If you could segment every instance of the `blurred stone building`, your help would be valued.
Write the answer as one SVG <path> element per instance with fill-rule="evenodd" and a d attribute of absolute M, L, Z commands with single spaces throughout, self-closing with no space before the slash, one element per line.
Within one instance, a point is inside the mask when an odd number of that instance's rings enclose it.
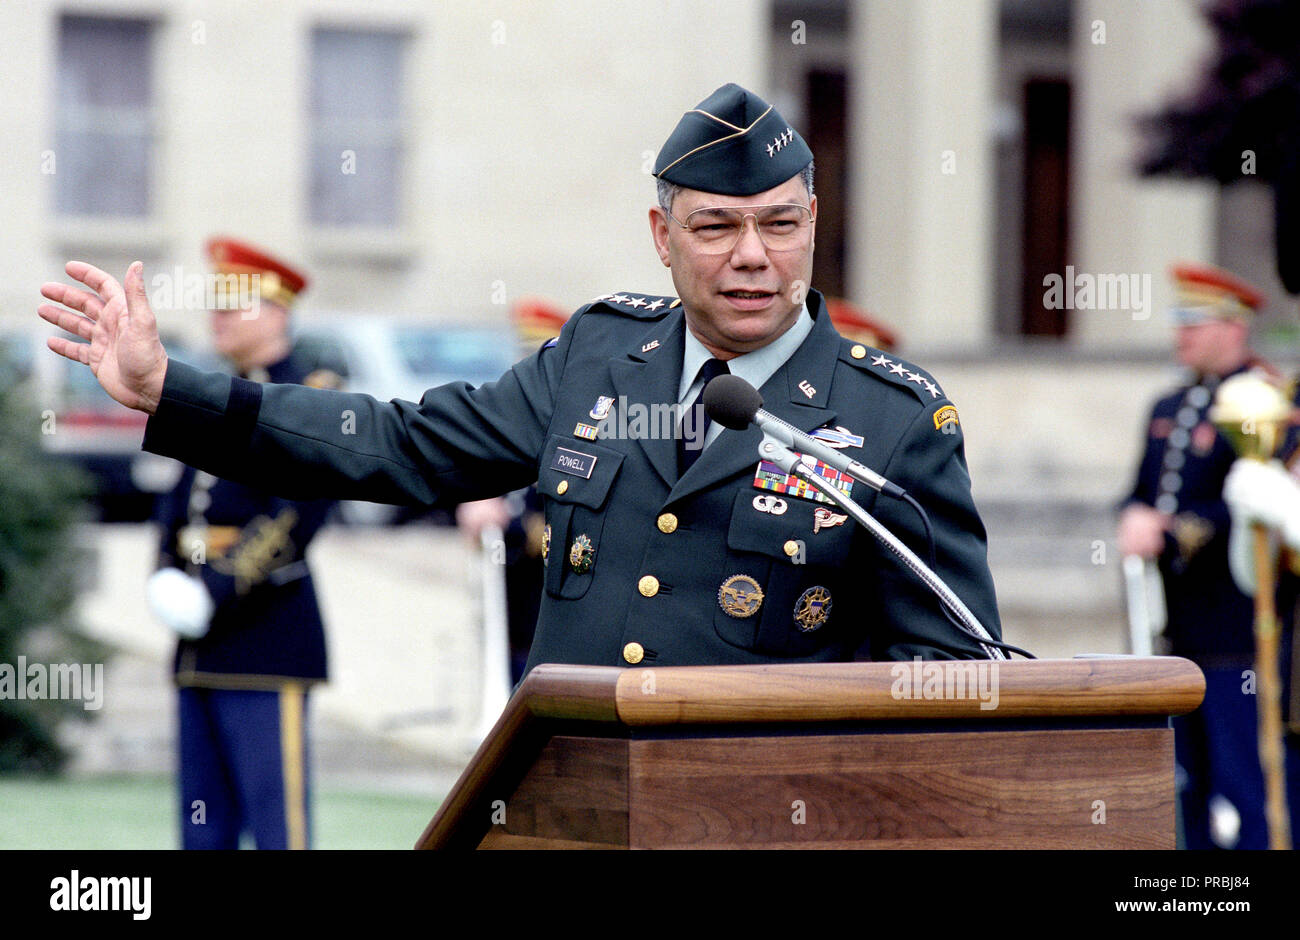
<path fill-rule="evenodd" d="M 612 289 L 672 293 L 671 281 L 651 249 L 645 210 L 653 200 L 652 159 L 680 113 L 727 80 L 755 88 L 798 124 L 817 155 L 820 208 L 815 287 L 856 300 L 902 333 L 902 353 L 934 371 L 961 411 L 977 499 L 987 515 L 995 574 L 1011 639 L 1050 652 L 1120 648 L 1119 578 L 1110 506 L 1128 486 L 1150 397 L 1169 383 L 1166 264 L 1173 259 L 1219 261 L 1269 290 L 1268 323 L 1285 324 L 1292 312 L 1271 271 L 1269 202 L 1247 183 L 1224 194 L 1207 185 L 1137 179 L 1133 119 L 1186 88 L 1210 38 L 1193 3 L 1177 0 L 723 0 L 716 2 L 339 2 L 335 0 L 20 0 L 1 4 L 0 186 L 7 234 L 0 252 L 0 323 L 31 321 L 39 284 L 76 256 L 118 272 L 140 257 L 150 278 L 201 271 L 200 246 L 209 233 L 231 233 L 272 247 L 315 275 L 298 314 L 396 312 L 425 319 L 508 323 L 509 300 L 524 293 L 550 296 L 574 307 Z M 207 316 L 185 304 L 159 312 L 168 328 L 202 337 Z M 1064 282 L 1061 304 L 1048 296 L 1053 275 Z M 1091 298 L 1070 290 L 1091 280 Z"/>

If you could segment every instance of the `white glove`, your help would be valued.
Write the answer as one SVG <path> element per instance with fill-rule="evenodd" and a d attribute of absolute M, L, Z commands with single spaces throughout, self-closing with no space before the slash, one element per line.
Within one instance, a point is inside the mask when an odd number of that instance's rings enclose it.
<path fill-rule="evenodd" d="M 1300 485 L 1276 459 L 1265 462 L 1242 458 L 1234 463 L 1225 481 L 1223 495 L 1233 517 L 1244 525 L 1254 522 L 1263 523 L 1266 527 L 1281 530 L 1288 543 L 1294 547 L 1300 546 Z"/>
<path fill-rule="evenodd" d="M 150 608 L 161 621 L 185 639 L 197 639 L 205 635 L 208 631 L 214 606 L 211 596 L 199 578 L 190 576 L 175 568 L 165 567 L 155 572 L 150 578 L 147 585 L 147 597 Z"/>
<path fill-rule="evenodd" d="M 1234 463 L 1225 481 L 1223 495 L 1232 516 L 1232 526 L 1229 543 L 1229 567 L 1234 580 L 1243 594 L 1254 595 L 1256 588 L 1254 542 L 1251 524 L 1257 522 L 1280 532 L 1284 541 L 1293 548 L 1300 548 L 1300 484 L 1276 459 L 1265 462 L 1242 458 Z M 1275 558 L 1277 538 L 1271 540 L 1271 557 Z"/>

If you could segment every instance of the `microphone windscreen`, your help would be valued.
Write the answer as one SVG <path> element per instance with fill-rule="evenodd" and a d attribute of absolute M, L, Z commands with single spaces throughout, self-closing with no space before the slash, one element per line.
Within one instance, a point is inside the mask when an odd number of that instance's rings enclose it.
<path fill-rule="evenodd" d="M 703 402 L 706 413 L 711 420 L 733 430 L 744 430 L 751 424 L 763 403 L 763 399 L 757 390 L 742 377 L 730 374 L 715 376 L 703 390 Z"/>

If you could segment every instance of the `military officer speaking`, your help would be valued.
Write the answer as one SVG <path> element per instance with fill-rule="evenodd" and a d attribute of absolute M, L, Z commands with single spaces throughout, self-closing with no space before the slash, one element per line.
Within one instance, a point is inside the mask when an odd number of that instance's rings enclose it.
<path fill-rule="evenodd" d="M 150 581 L 148 595 L 156 615 L 180 635 L 173 666 L 178 689 L 182 844 L 185 848 L 235 849 L 244 830 L 260 848 L 307 848 L 310 840 L 309 779 L 306 709 L 310 686 L 326 678 L 326 644 L 322 620 L 304 552 L 333 505 L 325 500 L 295 501 L 272 494 L 254 478 L 240 484 L 187 466 L 173 492 L 162 502 L 160 568 Z M 245 278 L 239 299 L 211 312 L 214 346 L 248 381 L 332 386 L 331 374 L 310 373 L 290 355 L 289 307 L 307 283 L 302 275 L 256 248 L 228 239 L 213 239 L 206 248 L 218 277 Z"/>
<path fill-rule="evenodd" d="M 683 115 L 656 158 L 659 203 L 648 211 L 654 249 L 674 280 L 678 298 L 627 291 L 604 295 L 579 309 L 554 338 L 497 380 L 477 388 L 457 382 L 427 391 L 419 404 L 233 379 L 167 359 L 144 293 L 139 262 L 128 268 L 124 285 L 82 261 L 68 264 L 66 272 L 91 290 L 46 283 L 40 316 L 91 343 L 50 338 L 53 351 L 87 364 L 116 400 L 151 414 L 144 446 L 224 477 L 252 481 L 279 494 L 434 505 L 501 494 L 535 482 L 545 501 L 545 590 L 528 668 L 544 662 L 627 666 L 845 661 L 864 645 L 876 659 L 985 658 L 977 639 L 955 626 L 924 584 L 824 497 L 758 457 L 759 429 L 735 430 L 701 420 L 697 402 L 708 378 L 727 371 L 760 390 L 766 410 L 877 471 L 911 494 L 930 515 L 936 570 L 995 639 L 1000 629 L 983 525 L 973 503 L 958 413 L 934 377 L 896 356 L 844 340 L 833 328 L 821 294 L 809 288 L 817 211 L 810 149 L 777 110 L 744 88 L 726 84 Z M 930 553 L 925 528 L 914 508 L 823 467 L 828 477 L 924 558 Z"/>

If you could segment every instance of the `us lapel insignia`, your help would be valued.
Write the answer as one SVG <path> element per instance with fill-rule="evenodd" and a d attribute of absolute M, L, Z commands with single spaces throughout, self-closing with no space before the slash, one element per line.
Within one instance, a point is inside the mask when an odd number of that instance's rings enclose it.
<path fill-rule="evenodd" d="M 660 341 L 657 339 L 641 347 L 641 352 L 644 353 L 654 349 L 660 346 Z"/>

